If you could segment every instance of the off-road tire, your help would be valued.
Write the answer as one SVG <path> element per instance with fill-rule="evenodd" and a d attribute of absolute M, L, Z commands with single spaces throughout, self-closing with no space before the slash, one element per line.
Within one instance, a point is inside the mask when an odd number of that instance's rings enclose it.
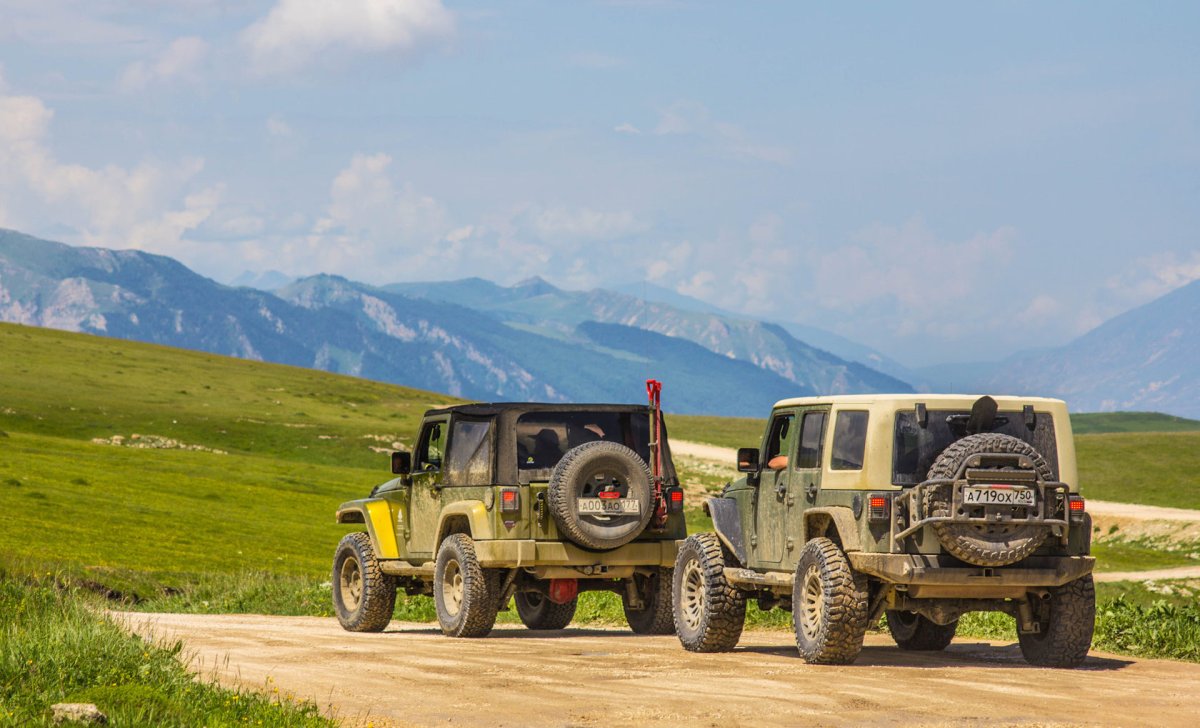
<path fill-rule="evenodd" d="M 451 534 L 444 539 L 437 552 L 433 587 L 435 606 L 439 622 L 444 634 L 455 637 L 473 638 L 486 636 L 494 625 L 498 611 L 498 580 L 495 571 L 482 568 L 479 564 L 472 539 L 465 534 Z M 453 594 L 458 594 L 458 605 L 453 604 Z"/>
<path fill-rule="evenodd" d="M 578 602 L 577 597 L 564 604 L 558 604 L 539 592 L 517 592 L 514 597 L 517 612 L 522 622 L 530 630 L 561 630 L 569 625 L 575 614 Z"/>
<path fill-rule="evenodd" d="M 1041 545 L 1049 532 L 1047 528 L 1035 525 L 973 524 L 940 522 L 933 524 L 933 529 L 943 547 L 955 557 L 970 564 L 991 567 L 1010 565 L 1029 556 Z M 968 436 L 956 441 L 944 450 L 933 463 L 927 476 L 929 480 L 954 478 L 967 458 L 978 453 L 1008 453 L 1028 456 L 1033 462 L 1040 479 L 1050 481 L 1054 476 L 1047 462 L 1032 446 L 1017 438 L 1005 434 L 983 433 Z M 950 485 L 935 487 L 924 490 L 924 508 L 927 516 L 942 517 L 951 515 L 952 500 Z"/>
<path fill-rule="evenodd" d="M 715 534 L 701 533 L 689 537 L 680 545 L 672 577 L 672 596 L 675 630 L 684 648 L 693 652 L 723 652 L 733 650 L 739 640 L 745 624 L 746 600 L 744 593 L 726 580 L 724 573 L 725 565 L 737 563 Z"/>
<path fill-rule="evenodd" d="M 793 587 L 793 622 L 798 650 L 806 662 L 814 664 L 850 664 L 856 659 L 862 648 L 868 619 L 868 585 L 866 576 L 854 572 L 842 550 L 831 539 L 820 537 L 808 542 L 800 554 Z"/>
<path fill-rule="evenodd" d="M 340 624 L 349 632 L 380 632 L 389 624 L 393 615 L 396 597 L 396 584 L 392 578 L 382 573 L 368 533 L 358 532 L 347 534 L 340 542 L 335 552 L 332 575 L 332 593 L 333 605 Z"/>
<path fill-rule="evenodd" d="M 561 535 L 579 546 L 594 550 L 611 550 L 627 544 L 642 533 L 651 519 L 655 508 L 649 467 L 636 452 L 620 443 L 605 441 L 596 441 L 581 445 L 567 452 L 552 471 L 547 490 L 549 509 Z M 637 516 L 604 516 L 580 515 L 577 511 L 577 504 L 592 477 L 599 472 L 619 474 L 627 485 L 627 497 L 640 499 L 641 511 Z"/>
<path fill-rule="evenodd" d="M 635 582 L 641 589 L 641 594 L 645 608 L 638 610 L 631 609 L 626 595 L 622 592 L 622 605 L 627 622 L 634 633 L 646 635 L 665 635 L 674 633 L 675 629 L 672 593 L 673 589 L 673 570 L 669 568 L 658 568 L 652 575 L 646 576 L 634 575 Z"/>
<path fill-rule="evenodd" d="M 957 620 L 948 625 L 940 625 L 917 613 L 905 611 L 890 610 L 886 611 L 888 628 L 897 645 L 903 650 L 918 651 L 942 651 L 950 645 L 955 635 L 958 624 Z"/>
<path fill-rule="evenodd" d="M 1093 578 L 1090 574 L 1070 583 L 1051 589 L 1049 602 L 1040 605 L 1040 609 L 1048 611 L 1047 619 L 1041 620 L 1041 631 L 1037 633 L 1022 633 L 1018 629 L 1018 639 L 1023 656 L 1030 664 L 1048 667 L 1069 668 L 1079 666 L 1087 656 L 1093 636 L 1095 620 L 1095 594 Z"/>

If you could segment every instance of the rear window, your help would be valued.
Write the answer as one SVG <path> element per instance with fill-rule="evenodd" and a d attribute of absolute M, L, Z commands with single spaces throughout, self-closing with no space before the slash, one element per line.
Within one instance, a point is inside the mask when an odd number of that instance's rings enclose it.
<path fill-rule="evenodd" d="M 905 411 L 896 413 L 893 464 L 893 483 L 897 485 L 912 485 L 925 481 L 931 465 L 947 446 L 967 435 L 966 424 L 970 414 L 970 410 L 928 410 L 927 426 L 923 428 L 918 424 L 915 411 Z M 1060 478 L 1053 416 L 1046 413 L 1036 413 L 1035 425 L 1032 430 L 1026 426 L 1023 413 L 1000 411 L 997 415 L 989 432 L 1011 435 L 1030 444 L 1045 458 L 1055 479 Z"/>
<path fill-rule="evenodd" d="M 859 470 L 863 468 L 868 420 L 869 414 L 865 411 L 839 411 L 836 416 L 831 456 L 831 470 Z"/>
<path fill-rule="evenodd" d="M 567 451 L 584 443 L 596 441 L 608 441 L 620 443 L 632 449 L 649 462 L 649 416 L 643 413 L 602 412 L 596 413 L 562 412 L 530 412 L 518 417 L 516 428 L 517 465 L 520 470 L 547 470 L 553 468 Z"/>

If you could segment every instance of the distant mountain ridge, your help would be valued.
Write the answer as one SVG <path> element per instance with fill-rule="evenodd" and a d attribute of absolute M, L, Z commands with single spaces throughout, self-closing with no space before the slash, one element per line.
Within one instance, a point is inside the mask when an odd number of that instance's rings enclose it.
<path fill-rule="evenodd" d="M 641 381 L 651 376 L 669 380 L 668 401 L 673 411 L 756 416 L 778 399 L 840 385 L 868 392 L 907 386 L 794 340 L 786 332 L 755 322 L 696 318 L 694 314 L 608 292 L 567 293 L 538 278 L 508 288 L 480 280 L 375 287 L 324 274 L 294 281 L 272 292 L 222 285 L 197 274 L 171 258 L 141 252 L 71 247 L 0 229 L 0 320 L 104 335 L 345 373 L 469 398 L 562 401 L 639 401 Z M 752 359 L 760 340 L 772 358 Z"/>

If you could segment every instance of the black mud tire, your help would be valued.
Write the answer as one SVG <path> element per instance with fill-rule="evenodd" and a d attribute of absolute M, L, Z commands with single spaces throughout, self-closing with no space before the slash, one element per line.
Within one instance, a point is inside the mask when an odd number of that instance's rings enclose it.
<path fill-rule="evenodd" d="M 948 625 L 940 625 L 917 613 L 908 611 L 889 610 L 886 612 L 888 629 L 897 645 L 903 650 L 916 651 L 942 651 L 950 645 L 955 635 L 958 624 L 957 620 Z"/>
<path fill-rule="evenodd" d="M 626 595 L 622 593 L 622 605 L 628 625 L 634 633 L 644 635 L 666 635 L 675 633 L 674 615 L 672 594 L 673 588 L 673 570 L 669 568 L 657 568 L 653 574 L 644 576 L 636 573 L 633 577 L 643 600 L 644 608 L 639 610 L 632 609 Z"/>
<path fill-rule="evenodd" d="M 581 445 L 567 452 L 553 469 L 548 486 L 549 509 L 561 535 L 575 544 L 591 550 L 611 550 L 629 543 L 644 531 L 652 516 L 655 506 L 651 484 L 651 475 L 647 465 L 635 451 L 619 443 L 604 441 L 596 441 Z M 639 499 L 641 506 L 639 514 L 616 516 L 578 514 L 578 504 L 581 499 L 590 497 L 591 488 L 600 480 L 620 481 L 624 498 Z"/>
<path fill-rule="evenodd" d="M 452 637 L 473 638 L 483 637 L 489 634 L 497 618 L 499 581 L 495 571 L 481 567 L 476 556 L 473 539 L 464 534 L 451 534 L 444 539 L 437 552 L 433 589 L 435 606 L 440 626 L 445 634 Z"/>
<path fill-rule="evenodd" d="M 684 648 L 693 652 L 725 652 L 733 650 L 739 641 L 745 624 L 746 602 L 745 594 L 725 579 L 724 568 L 737 562 L 714 533 L 700 533 L 687 538 L 679 548 L 672 577 L 672 596 L 675 630 Z"/>
<path fill-rule="evenodd" d="M 866 576 L 854 572 L 845 554 L 831 539 L 819 537 L 808 542 L 800 554 L 793 587 L 793 622 L 798 650 L 806 662 L 813 664 L 852 664 L 861 651 L 868 622 L 868 585 Z"/>
<path fill-rule="evenodd" d="M 393 616 L 397 591 L 394 579 L 382 573 L 368 533 L 358 532 L 347 534 L 340 542 L 335 552 L 332 575 L 332 598 L 336 615 L 343 628 L 352 632 L 379 632 L 386 628 Z"/>
<path fill-rule="evenodd" d="M 933 524 L 933 529 L 939 541 L 947 552 L 966 563 L 989 567 L 1003 566 L 1015 563 L 1031 555 L 1043 542 L 1049 532 L 1048 528 L 1027 524 L 1019 525 L 950 523 L 943 522 Z M 940 454 L 929 470 L 928 479 L 954 479 L 966 458 L 979 453 L 1001 453 L 1026 455 L 1032 460 L 1040 478 L 1047 481 L 1053 480 L 1054 476 L 1047 462 L 1032 446 L 1017 438 L 1005 434 L 985 433 L 965 437 L 953 443 Z M 929 516 L 942 517 L 951 515 L 952 502 L 950 486 L 941 486 L 924 490 L 925 511 Z"/>
<path fill-rule="evenodd" d="M 579 600 L 575 598 L 564 604 L 557 604 L 540 592 L 530 591 L 528 592 L 517 592 L 514 597 L 517 613 L 523 624 L 530 630 L 561 630 L 567 627 L 574 617 Z"/>
<path fill-rule="evenodd" d="M 1065 585 L 1050 589 L 1050 599 L 1038 605 L 1041 630 L 1037 633 L 1021 633 L 1018 629 L 1018 640 L 1023 655 L 1030 664 L 1044 667 L 1071 668 L 1079 666 L 1086 658 L 1091 645 L 1095 622 L 1095 592 L 1093 578 L 1090 574 Z"/>

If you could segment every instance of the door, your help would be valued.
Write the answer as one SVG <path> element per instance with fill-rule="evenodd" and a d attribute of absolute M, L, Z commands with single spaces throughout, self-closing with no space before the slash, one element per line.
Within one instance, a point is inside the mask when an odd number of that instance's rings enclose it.
<path fill-rule="evenodd" d="M 432 557 L 439 545 L 434 543 L 441 507 L 441 489 L 443 485 L 445 448 L 448 432 L 448 417 L 426 420 L 423 425 L 414 456 L 410 502 L 409 552 L 415 554 L 427 554 Z"/>
<path fill-rule="evenodd" d="M 754 560 L 767 565 L 779 563 L 782 557 L 786 526 L 786 509 L 790 472 L 789 463 L 793 455 L 795 440 L 795 422 L 796 416 L 794 412 L 777 412 L 772 419 L 761 460 L 763 465 L 755 501 L 755 531 L 752 538 Z"/>
<path fill-rule="evenodd" d="M 794 548 L 789 554 L 789 563 L 794 563 L 802 546 L 803 531 L 802 514 L 805 509 L 814 505 L 820 487 L 828 411 L 808 409 L 800 412 L 801 420 L 797 455 L 793 463 L 794 469 L 791 475 L 791 496 L 789 500 L 795 511 L 789 518 Z"/>

